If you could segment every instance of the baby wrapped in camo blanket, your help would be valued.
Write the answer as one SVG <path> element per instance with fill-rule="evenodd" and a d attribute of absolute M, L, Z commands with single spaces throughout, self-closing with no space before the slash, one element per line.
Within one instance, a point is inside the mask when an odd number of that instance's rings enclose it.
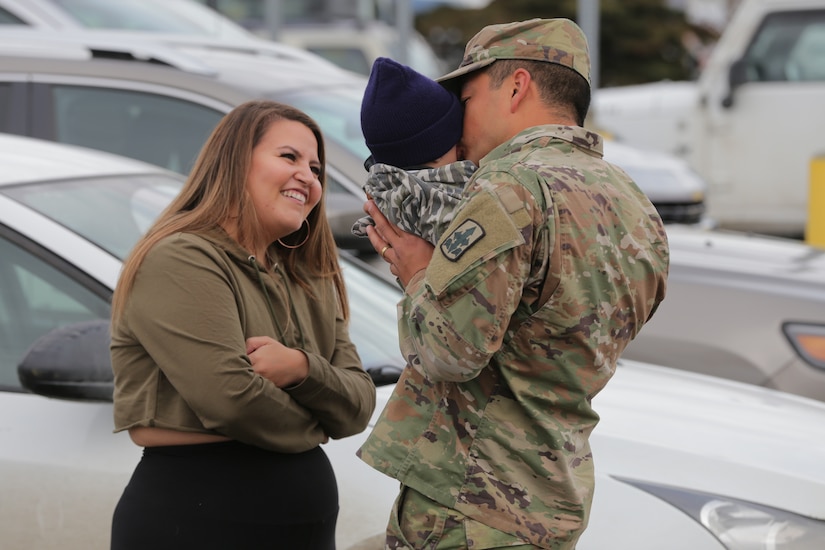
<path fill-rule="evenodd" d="M 416 234 L 435 245 L 452 220 L 455 208 L 460 200 L 465 185 L 477 168 L 473 162 L 464 160 L 435 168 L 404 170 L 388 164 L 376 163 L 369 168 L 369 175 L 363 187 L 366 194 L 373 199 L 378 207 L 388 220 L 407 232 Z M 367 237 L 366 226 L 375 224 L 371 217 L 363 216 L 353 225 L 352 233 L 361 237 Z"/>

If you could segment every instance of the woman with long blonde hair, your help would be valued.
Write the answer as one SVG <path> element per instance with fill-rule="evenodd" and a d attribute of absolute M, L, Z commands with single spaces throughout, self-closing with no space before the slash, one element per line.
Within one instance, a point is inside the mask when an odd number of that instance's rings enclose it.
<path fill-rule="evenodd" d="M 134 248 L 126 261 L 113 298 L 111 355 L 115 378 L 114 409 L 115 431 L 127 431 L 144 453 L 114 512 L 111 549 L 264 548 L 332 549 L 338 508 L 336 480 L 321 445 L 331 438 L 341 438 L 364 431 L 375 406 L 375 388 L 348 336 L 348 305 L 336 248 L 324 209 L 325 155 L 322 135 L 316 123 L 302 111 L 275 102 L 262 100 L 241 104 L 222 119 L 205 144 L 183 189 Z"/>

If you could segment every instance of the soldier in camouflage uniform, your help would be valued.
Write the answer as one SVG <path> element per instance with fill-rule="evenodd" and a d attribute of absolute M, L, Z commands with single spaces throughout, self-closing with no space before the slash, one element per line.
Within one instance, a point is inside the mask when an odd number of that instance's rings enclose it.
<path fill-rule="evenodd" d="M 664 299 L 669 259 L 666 231 L 654 207 L 626 173 L 602 159 L 602 137 L 582 127 L 590 102 L 589 61 L 586 40 L 580 28 L 567 19 L 535 20 L 484 27 L 467 45 L 461 67 L 439 80 L 459 92 L 464 106 L 463 143 L 468 159 L 478 164 L 449 227 L 435 247 L 389 223 L 371 201 L 365 207 L 376 222 L 368 235 L 376 251 L 389 246 L 385 259 L 406 290 L 399 307 L 400 348 L 409 362 L 372 433 L 357 453 L 367 464 L 399 480 L 402 487 L 388 524 L 387 548 L 518 548 L 573 549 L 587 525 L 594 489 L 594 465 L 588 439 L 599 419 L 591 401 L 613 376 L 619 356 Z"/>

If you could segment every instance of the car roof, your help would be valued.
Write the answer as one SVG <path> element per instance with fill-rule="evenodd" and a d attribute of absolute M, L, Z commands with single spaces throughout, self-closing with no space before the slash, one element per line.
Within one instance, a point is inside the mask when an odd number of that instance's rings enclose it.
<path fill-rule="evenodd" d="M 365 85 L 366 78 L 341 68 L 320 57 L 299 48 L 262 40 L 238 41 L 221 41 L 195 37 L 142 32 L 112 31 L 43 31 L 39 29 L 20 28 L 10 29 L 0 28 L 0 58 L 11 57 L 30 60 L 16 62 L 17 70 L 42 71 L 85 74 L 100 74 L 103 70 L 92 65 L 84 71 L 79 64 L 69 65 L 70 61 L 108 60 L 129 61 L 133 63 L 117 69 L 114 65 L 106 68 L 105 76 L 160 83 L 169 82 L 170 73 L 157 73 L 159 78 L 152 77 L 157 65 L 177 69 L 181 74 L 196 75 L 224 82 L 227 87 L 246 91 L 247 95 L 256 96 L 313 86 Z M 179 79 L 173 85 L 182 86 L 186 79 Z M 52 61 L 51 65 L 44 61 L 35 66 L 36 59 Z M 16 70 L 13 66 L 6 70 Z"/>
<path fill-rule="evenodd" d="M 117 174 L 165 173 L 174 174 L 159 167 L 139 161 L 91 149 L 15 135 L 0 133 L 0 187 L 25 183 L 84 177 L 96 177 Z"/>
<path fill-rule="evenodd" d="M 15 50 L 30 48 L 51 54 L 55 57 L 63 57 L 74 50 L 82 51 L 87 49 L 108 50 L 115 52 L 128 52 L 135 49 L 140 50 L 151 48 L 159 53 L 167 48 L 169 52 L 183 48 L 233 52 L 277 59 L 306 62 L 311 65 L 344 73 L 348 72 L 322 57 L 295 46 L 268 40 L 252 35 L 248 38 L 240 39 L 223 39 L 205 36 L 145 31 L 98 29 L 75 29 L 51 30 L 29 27 L 0 26 L 0 35 L 5 39 L 0 42 L 0 52 L 13 54 Z"/>

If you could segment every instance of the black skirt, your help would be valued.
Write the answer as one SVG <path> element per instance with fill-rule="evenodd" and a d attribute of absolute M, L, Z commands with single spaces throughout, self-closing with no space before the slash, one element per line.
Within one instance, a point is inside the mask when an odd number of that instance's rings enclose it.
<path fill-rule="evenodd" d="M 236 442 L 146 448 L 114 512 L 111 543 L 111 550 L 264 549 L 305 550 L 335 550 L 334 536 L 338 509 L 338 495 L 334 471 L 321 447 L 303 453 L 289 454 L 272 452 Z"/>

